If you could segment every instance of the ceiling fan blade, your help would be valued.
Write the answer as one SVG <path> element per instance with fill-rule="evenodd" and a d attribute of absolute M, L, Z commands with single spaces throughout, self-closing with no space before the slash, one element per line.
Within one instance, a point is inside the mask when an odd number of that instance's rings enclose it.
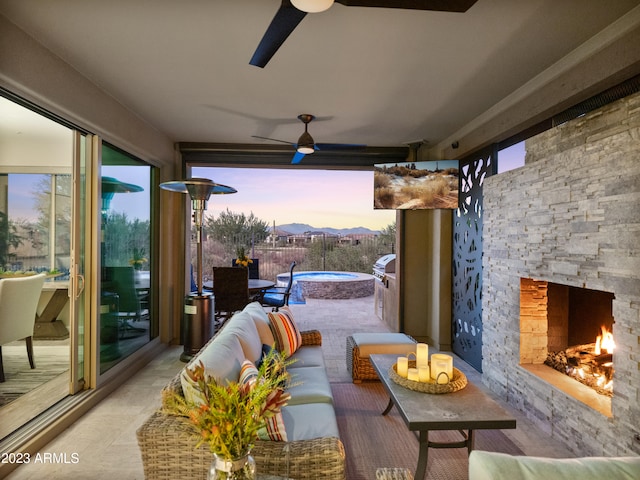
<path fill-rule="evenodd" d="M 363 144 L 345 144 L 323 143 L 316 143 L 315 146 L 317 150 L 347 150 L 362 149 L 367 147 Z"/>
<path fill-rule="evenodd" d="M 305 156 L 306 155 L 297 151 L 296 151 L 294 155 L 291 163 L 294 164 L 299 164 L 301 161 Z"/>
<path fill-rule="evenodd" d="M 477 0 L 335 0 L 336 2 L 346 6 L 373 7 L 388 8 L 394 8 L 420 10 L 427 10 L 451 12 L 466 12 L 469 8 L 475 4 Z"/>
<path fill-rule="evenodd" d="M 282 140 L 266 137 L 254 135 L 252 135 L 252 138 L 255 138 L 265 140 L 278 142 L 283 143 L 290 145 L 296 146 L 296 144 L 292 142 Z"/>
<path fill-rule="evenodd" d="M 260 42 L 249 63 L 251 65 L 263 68 L 306 15 L 306 12 L 303 12 L 294 7 L 289 0 L 283 0 L 281 5 Z"/>

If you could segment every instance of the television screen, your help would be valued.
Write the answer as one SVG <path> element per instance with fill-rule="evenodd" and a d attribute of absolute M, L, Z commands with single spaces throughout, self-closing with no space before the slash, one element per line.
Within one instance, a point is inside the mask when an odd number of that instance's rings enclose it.
<path fill-rule="evenodd" d="M 374 209 L 456 209 L 458 205 L 459 182 L 458 177 L 459 160 L 439 160 L 437 161 L 425 161 L 409 162 L 374 165 Z"/>

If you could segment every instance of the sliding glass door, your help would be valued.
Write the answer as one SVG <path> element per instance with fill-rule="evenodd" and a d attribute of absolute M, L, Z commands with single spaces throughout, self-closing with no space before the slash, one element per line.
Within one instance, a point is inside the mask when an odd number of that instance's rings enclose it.
<path fill-rule="evenodd" d="M 75 181 L 73 163 L 79 166 L 85 155 L 85 137 L 79 132 L 0 95 L 0 282 L 11 282 L 17 279 L 44 272 L 46 279 L 37 303 L 32 336 L 34 369 L 30 366 L 25 340 L 8 336 L 0 337 L 0 343 L 5 381 L 0 383 L 0 438 L 5 437 L 62 399 L 82 388 L 84 371 L 81 361 L 83 352 L 81 335 L 84 330 L 84 316 L 77 315 L 76 300 L 82 300 L 81 290 L 75 287 L 76 273 L 82 270 L 82 245 L 74 244 L 72 229 L 82 230 L 82 216 L 76 227 L 72 227 L 75 209 L 73 186 Z"/>

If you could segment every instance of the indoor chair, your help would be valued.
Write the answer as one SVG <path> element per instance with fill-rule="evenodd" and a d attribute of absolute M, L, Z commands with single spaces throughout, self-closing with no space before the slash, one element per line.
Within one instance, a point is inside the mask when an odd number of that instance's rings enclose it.
<path fill-rule="evenodd" d="M 17 278 L 7 278 L 0 280 L 0 382 L 4 382 L 5 378 L 2 359 L 2 345 L 25 338 L 28 358 L 31 369 L 35 369 L 35 363 L 33 357 L 33 343 L 32 338 L 34 330 L 37 308 L 46 274 L 35 275 Z"/>

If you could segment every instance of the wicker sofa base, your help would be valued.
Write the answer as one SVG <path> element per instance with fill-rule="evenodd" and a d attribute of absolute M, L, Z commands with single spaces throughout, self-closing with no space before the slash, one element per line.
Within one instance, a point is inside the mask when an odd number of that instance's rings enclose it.
<path fill-rule="evenodd" d="M 195 448 L 196 441 L 183 420 L 156 412 L 136 431 L 143 462 L 145 478 L 157 480 L 173 480 L 177 479 L 206 480 L 209 466 L 212 460 L 212 455 L 206 446 Z M 345 453 L 343 445 L 339 438 L 327 437 L 310 440 L 286 442 L 257 441 L 251 453 L 256 461 L 258 473 L 298 479 L 319 479 L 344 480 Z"/>

